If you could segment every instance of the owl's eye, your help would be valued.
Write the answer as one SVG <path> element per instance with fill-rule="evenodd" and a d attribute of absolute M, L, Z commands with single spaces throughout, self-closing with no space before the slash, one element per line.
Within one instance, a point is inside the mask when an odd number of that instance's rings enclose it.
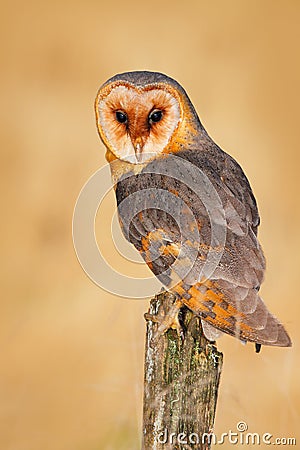
<path fill-rule="evenodd" d="M 116 111 L 115 116 L 116 116 L 116 120 L 120 123 L 126 123 L 128 119 L 127 116 L 127 114 L 121 111 Z"/>
<path fill-rule="evenodd" d="M 163 116 L 163 112 L 160 110 L 153 110 L 149 115 L 149 122 L 155 123 L 159 122 L 162 118 Z"/>

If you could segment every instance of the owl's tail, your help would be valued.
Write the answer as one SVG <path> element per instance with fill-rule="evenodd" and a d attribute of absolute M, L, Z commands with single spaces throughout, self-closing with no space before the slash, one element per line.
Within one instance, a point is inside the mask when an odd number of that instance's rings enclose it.
<path fill-rule="evenodd" d="M 241 291 L 237 291 L 238 287 L 231 288 L 230 290 L 222 288 L 221 282 L 207 280 L 202 283 L 198 283 L 192 286 L 182 282 L 172 289 L 177 295 L 181 297 L 185 305 L 208 324 L 216 329 L 233 336 L 243 341 L 248 341 L 263 345 L 289 347 L 293 344 L 283 325 L 279 322 L 277 318 L 270 313 L 255 289 L 247 289 L 243 288 L 243 296 L 241 296 Z"/>

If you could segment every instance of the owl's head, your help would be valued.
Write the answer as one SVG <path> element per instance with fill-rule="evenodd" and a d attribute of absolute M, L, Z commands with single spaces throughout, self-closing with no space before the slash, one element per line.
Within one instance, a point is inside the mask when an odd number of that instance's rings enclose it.
<path fill-rule="evenodd" d="M 130 72 L 117 75 L 106 82 L 100 89 L 96 98 L 95 106 L 97 123 L 100 136 L 108 150 L 107 155 L 107 160 L 118 159 L 135 164 L 147 162 L 162 153 L 177 150 L 183 146 L 187 148 L 188 144 L 202 127 L 195 111 L 184 89 L 174 80 L 160 73 L 140 71 L 142 72 Z"/>

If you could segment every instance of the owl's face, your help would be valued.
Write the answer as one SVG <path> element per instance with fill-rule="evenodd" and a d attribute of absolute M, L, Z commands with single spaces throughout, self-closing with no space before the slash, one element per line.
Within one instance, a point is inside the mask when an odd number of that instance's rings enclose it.
<path fill-rule="evenodd" d="M 181 121 L 183 113 L 180 104 L 180 98 L 175 89 L 169 88 L 164 84 L 157 84 L 144 86 L 135 86 L 125 82 L 118 82 L 109 84 L 100 89 L 96 101 L 96 108 L 97 124 L 100 135 L 109 152 L 118 159 L 134 164 L 144 163 L 154 158 L 165 150 Z"/>

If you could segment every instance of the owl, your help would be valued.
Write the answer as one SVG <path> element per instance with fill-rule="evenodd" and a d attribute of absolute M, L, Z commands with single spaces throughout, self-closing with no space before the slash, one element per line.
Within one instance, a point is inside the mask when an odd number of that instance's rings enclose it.
<path fill-rule="evenodd" d="M 161 73 L 142 71 L 117 74 L 103 84 L 98 92 L 95 103 L 96 121 L 99 134 L 106 148 L 106 159 L 110 164 L 112 179 L 115 189 L 120 224 L 126 239 L 136 247 L 151 270 L 168 291 L 172 292 L 176 299 L 171 311 L 163 318 L 150 318 L 161 322 L 158 329 L 163 333 L 169 328 L 179 328 L 178 312 L 184 305 L 201 318 L 204 333 L 209 340 L 215 340 L 223 331 L 245 342 L 249 341 L 255 343 L 257 353 L 262 345 L 291 347 L 291 341 L 282 324 L 268 310 L 259 293 L 265 270 L 265 259 L 257 235 L 260 219 L 256 202 L 247 178 L 239 164 L 213 141 L 206 131 L 184 89 L 173 79 Z"/>

